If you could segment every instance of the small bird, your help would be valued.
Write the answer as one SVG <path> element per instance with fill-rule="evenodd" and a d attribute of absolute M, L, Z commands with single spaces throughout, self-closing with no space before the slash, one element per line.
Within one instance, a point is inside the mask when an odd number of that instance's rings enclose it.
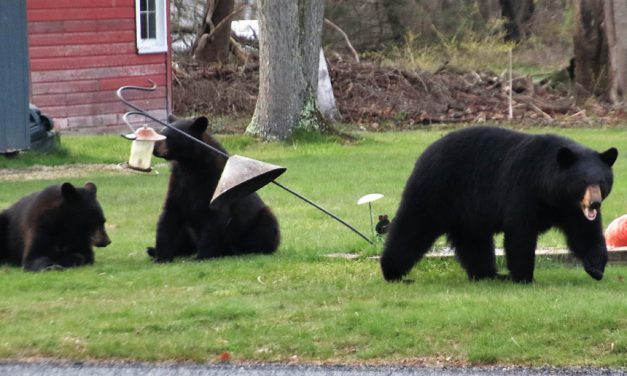
<path fill-rule="evenodd" d="M 389 229 L 390 221 L 388 218 L 388 215 L 384 214 L 385 215 L 379 215 L 378 218 L 379 220 L 375 227 L 375 231 L 380 235 L 383 235 L 387 233 Z"/>

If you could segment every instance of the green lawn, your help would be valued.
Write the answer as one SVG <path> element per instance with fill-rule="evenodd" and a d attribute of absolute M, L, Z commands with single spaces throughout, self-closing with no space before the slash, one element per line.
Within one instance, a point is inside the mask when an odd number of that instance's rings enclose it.
<path fill-rule="evenodd" d="M 342 363 L 415 360 L 534 365 L 583 365 L 627 367 L 627 304 L 624 265 L 610 265 L 602 282 L 593 281 L 582 269 L 540 259 L 536 271 L 536 283 L 528 287 L 498 282 L 469 283 L 456 261 L 432 259 L 421 262 L 410 274 L 415 284 L 384 283 L 377 261 L 366 257 L 380 252 L 382 244 L 373 247 L 322 213 L 271 184 L 259 192 L 276 213 L 282 228 L 282 245 L 277 255 L 231 258 L 199 263 L 184 259 L 168 265 L 153 265 L 143 250 L 154 243 L 154 230 L 166 190 L 168 168 L 159 164 L 160 174 L 141 175 L 81 166 L 79 175 L 43 180 L 0 181 L 0 209 L 8 206 L 19 197 L 53 183 L 68 181 L 81 185 L 88 181 L 96 182 L 113 243 L 105 249 L 97 249 L 95 266 L 63 271 L 32 274 L 11 266 L 0 266 L 0 359 L 46 357 L 77 360 L 102 359 L 215 362 L 223 351 L 230 353 L 232 361 L 318 361 Z M 423 131 L 363 135 L 363 140 L 348 145 L 330 141 L 283 144 L 258 143 L 243 136 L 220 137 L 230 151 L 289 168 L 278 181 L 315 201 L 369 234 L 368 207 L 355 205 L 358 198 L 367 193 L 383 193 L 386 197 L 374 204 L 374 212 L 394 215 L 403 186 L 420 151 L 444 133 L 438 129 Z M 64 152 L 59 156 L 24 156 L 16 160 L 0 160 L 0 168 L 25 168 L 31 164 L 92 163 L 116 163 L 127 159 L 129 142 L 117 136 L 63 136 Z M 605 222 L 627 211 L 627 129 L 551 129 L 601 151 L 616 145 L 621 153 L 615 166 L 616 186 L 604 205 Z M 541 247 L 563 247 L 563 237 L 551 231 L 540 240 Z M 336 252 L 357 252 L 365 257 L 351 261 L 324 256 Z"/>

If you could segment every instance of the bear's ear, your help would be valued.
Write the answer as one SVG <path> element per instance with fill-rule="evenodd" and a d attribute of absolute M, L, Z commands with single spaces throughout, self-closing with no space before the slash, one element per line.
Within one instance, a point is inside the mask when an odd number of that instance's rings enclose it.
<path fill-rule="evenodd" d="M 557 156 L 557 160 L 560 166 L 564 168 L 571 166 L 577 159 L 577 155 L 569 148 L 567 147 L 563 147 L 558 150 Z"/>
<path fill-rule="evenodd" d="M 193 122 L 192 127 L 193 131 L 199 134 L 202 134 L 207 129 L 208 125 L 208 120 L 205 116 L 201 116 L 197 118 Z"/>
<path fill-rule="evenodd" d="M 61 189 L 62 195 L 64 199 L 68 199 L 73 200 L 71 199 L 75 199 L 80 196 L 79 195 L 76 189 L 71 183 L 67 182 L 62 184 Z"/>
<path fill-rule="evenodd" d="M 602 161 L 611 167 L 615 162 L 618 156 L 618 151 L 616 148 L 612 147 L 604 152 L 599 154 Z"/>
<path fill-rule="evenodd" d="M 88 192 L 95 196 L 97 192 L 97 188 L 95 184 L 91 182 L 89 182 L 85 184 L 84 189 Z"/>
<path fill-rule="evenodd" d="M 172 123 L 178 120 L 179 120 L 179 118 L 172 114 L 169 114 L 167 118 L 168 123 Z"/>

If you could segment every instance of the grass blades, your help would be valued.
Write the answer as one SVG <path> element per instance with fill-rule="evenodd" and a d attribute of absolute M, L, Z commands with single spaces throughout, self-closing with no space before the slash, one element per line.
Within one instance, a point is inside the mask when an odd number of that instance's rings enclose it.
<path fill-rule="evenodd" d="M 141 175 L 89 169 L 84 175 L 67 178 L 65 170 L 46 180 L 0 181 L 0 209 L 8 206 L 21 196 L 50 184 L 68 181 L 81 185 L 90 180 L 96 183 L 113 243 L 105 249 L 97 249 L 95 266 L 35 274 L 0 265 L 0 359 L 15 359 L 37 357 L 78 360 L 94 359 L 217 362 L 222 352 L 229 352 L 233 361 L 366 363 L 395 362 L 414 359 L 482 364 L 554 365 L 626 367 L 627 352 L 626 265 L 610 265 L 602 282 L 593 281 L 579 266 L 573 267 L 539 259 L 536 270 L 536 283 L 528 287 L 493 281 L 470 283 L 453 259 L 424 259 L 411 272 L 412 284 L 384 283 L 377 261 L 366 257 L 380 253 L 382 244 L 373 247 L 322 213 L 276 187 L 268 186 L 259 192 L 281 220 L 283 243 L 277 255 L 228 258 L 205 262 L 182 260 L 166 265 L 152 265 L 145 253 L 145 247 L 153 244 L 155 227 L 166 190 L 168 175 L 165 165 L 159 165 L 160 174 Z M 405 182 L 419 153 L 446 131 L 431 129 L 423 131 L 361 135 L 361 141 L 346 145 L 334 140 L 296 140 L 289 144 L 264 144 L 239 135 L 219 138 L 231 152 L 289 168 L 279 181 L 322 205 L 369 235 L 368 207 L 355 205 L 358 198 L 367 193 L 383 193 L 385 198 L 373 204 L 375 214 L 386 213 L 393 217 Z M 44 157 L 46 163 L 116 163 L 126 160 L 131 145 L 117 136 L 63 136 L 65 155 Z M 627 144 L 627 130 L 619 129 L 552 129 L 598 150 Z M 627 156 L 621 153 L 615 166 L 616 184 L 603 209 L 605 224 L 627 210 Z M 28 154 L 16 160 L 1 160 L 2 167 L 22 168 L 43 162 Z M 562 235 L 551 231 L 540 239 L 540 246 L 564 246 Z M 355 252 L 363 256 L 352 261 L 325 256 L 337 252 Z"/>

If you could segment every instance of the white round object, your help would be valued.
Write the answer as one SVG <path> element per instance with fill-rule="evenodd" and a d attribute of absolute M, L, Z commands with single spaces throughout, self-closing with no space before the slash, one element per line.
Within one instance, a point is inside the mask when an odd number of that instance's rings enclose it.
<path fill-rule="evenodd" d="M 368 194 L 360 198 L 357 202 L 358 205 L 360 205 L 378 200 L 384 197 L 384 195 L 383 194 L 375 193 L 371 193 L 373 194 Z"/>

